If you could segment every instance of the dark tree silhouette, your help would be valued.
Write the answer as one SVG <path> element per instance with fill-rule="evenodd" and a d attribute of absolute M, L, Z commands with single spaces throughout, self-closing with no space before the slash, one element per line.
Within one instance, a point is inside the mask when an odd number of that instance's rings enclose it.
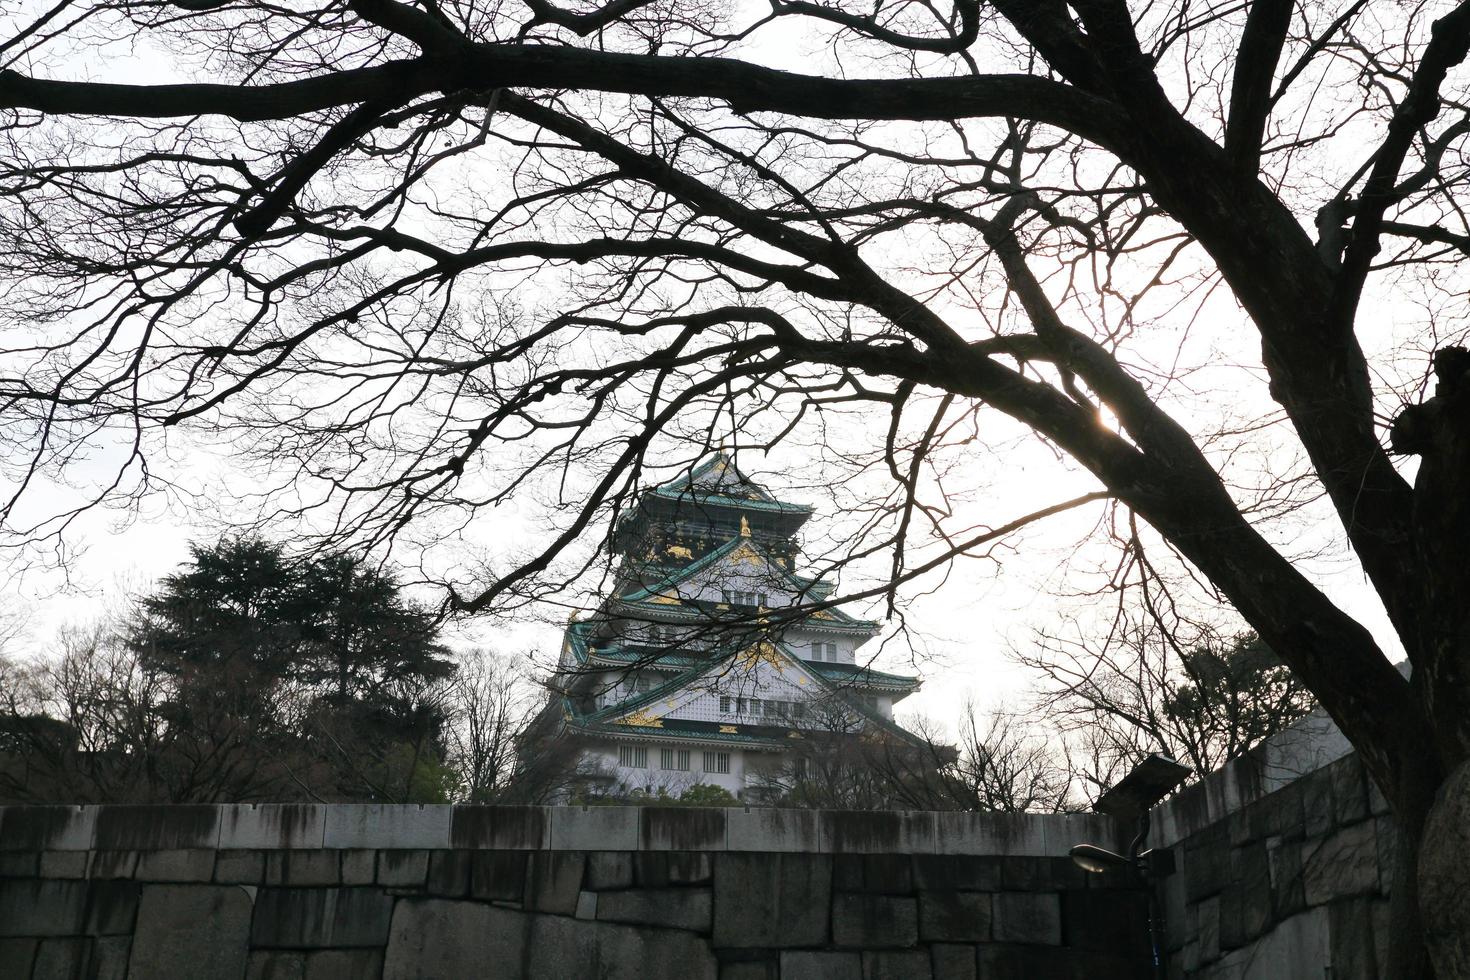
<path fill-rule="evenodd" d="M 140 499 L 184 476 L 166 464 L 173 426 L 219 438 L 262 463 L 264 511 L 363 546 L 438 539 L 509 495 L 535 490 L 562 510 L 530 555 L 498 555 L 478 581 L 455 578 L 446 601 L 455 610 L 497 609 L 565 582 L 560 556 L 669 458 L 669 445 L 728 418 L 756 444 L 812 436 L 835 471 L 871 463 L 893 489 L 875 493 L 855 553 L 890 556 L 890 591 L 947 559 L 995 545 L 1028 517 L 968 529 L 950 504 L 972 492 L 978 450 L 1012 447 L 1004 415 L 1074 462 L 1098 490 L 1030 517 L 1095 502 L 1159 539 L 1225 596 L 1342 727 L 1392 804 L 1402 832 L 1394 891 L 1395 976 L 1423 976 L 1424 932 L 1445 976 L 1464 974 L 1464 871 L 1450 840 L 1422 837 L 1440 787 L 1470 793 L 1470 570 L 1459 552 L 1470 531 L 1470 393 L 1457 310 L 1470 234 L 1464 216 L 1470 4 L 1409 5 L 1008 0 L 854 7 L 781 0 L 760 11 L 670 0 L 618 0 L 598 6 L 375 0 L 284 8 L 254 0 L 123 1 L 15 8 L 0 44 L 0 196 L 7 348 L 0 387 L 13 549 L 52 539 L 94 500 Z M 1406 681 L 1364 627 L 1311 583 L 1282 524 L 1320 494 L 1415 668 Z M 96 491 L 56 495 L 49 517 L 30 504 L 61 474 Z M 1432 354 L 1436 394 L 1389 422 L 1422 394 Z M 98 481 L 96 447 L 124 461 Z M 1228 406 L 1210 378 L 1233 369 Z M 1263 467 L 1244 460 L 1248 445 L 1266 446 Z"/>

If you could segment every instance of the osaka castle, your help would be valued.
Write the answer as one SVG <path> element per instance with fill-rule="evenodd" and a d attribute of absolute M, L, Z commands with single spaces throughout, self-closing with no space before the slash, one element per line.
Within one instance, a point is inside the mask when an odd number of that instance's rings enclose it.
<path fill-rule="evenodd" d="M 744 476 L 726 453 L 718 453 L 673 481 L 645 491 L 615 526 L 613 587 L 593 613 L 568 623 L 557 671 L 562 747 L 575 758 L 578 793 L 678 795 L 697 784 L 719 786 L 746 802 L 776 802 L 801 782 L 818 747 L 826 758 L 845 744 L 917 746 L 921 741 L 892 721 L 893 706 L 919 687 L 919 679 L 870 669 L 859 649 L 880 632 L 879 623 L 852 617 L 829 603 L 833 585 L 800 573 L 799 531 L 812 515 L 812 507 L 780 500 Z"/>

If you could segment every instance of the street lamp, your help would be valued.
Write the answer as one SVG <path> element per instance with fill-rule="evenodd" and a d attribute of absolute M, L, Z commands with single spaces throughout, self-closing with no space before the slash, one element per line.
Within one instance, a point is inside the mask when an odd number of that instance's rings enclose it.
<path fill-rule="evenodd" d="M 1151 879 L 1171 874 L 1175 867 L 1172 850 L 1143 850 L 1150 828 L 1150 810 L 1190 774 L 1192 769 L 1164 755 L 1155 753 L 1147 757 L 1120 781 L 1100 795 L 1093 808 L 1097 812 L 1123 819 L 1137 819 L 1137 831 L 1125 855 L 1094 844 L 1078 843 L 1070 848 L 1069 854 L 1073 862 L 1085 872 L 1099 873 L 1130 868 L 1147 889 L 1149 906 L 1149 932 L 1155 976 L 1165 976 L 1159 941 L 1161 923 Z"/>

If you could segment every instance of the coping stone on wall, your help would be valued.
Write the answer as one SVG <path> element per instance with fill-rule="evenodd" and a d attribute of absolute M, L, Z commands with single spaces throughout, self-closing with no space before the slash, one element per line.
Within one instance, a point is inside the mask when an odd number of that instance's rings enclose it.
<path fill-rule="evenodd" d="M 988 812 L 940 812 L 934 814 L 936 831 L 934 852 L 941 854 L 963 854 L 1043 856 L 1051 854 L 1045 828 L 1052 817 L 1047 815 Z"/>
<path fill-rule="evenodd" d="M 387 848 L 410 849 L 437 849 L 449 847 L 453 806 L 445 804 L 420 805 L 408 804 L 335 804 L 327 807 L 323 846 L 329 849 Z"/>
<path fill-rule="evenodd" d="M 215 805 L 176 805 L 105 805 L 97 808 L 94 842 L 96 850 L 171 850 L 216 848 L 219 840 L 220 807 Z"/>
<path fill-rule="evenodd" d="M 819 853 L 824 851 L 816 810 L 742 809 L 731 808 L 727 814 L 727 847 L 732 851 L 793 852 Z"/>
<path fill-rule="evenodd" d="M 87 851 L 93 846 L 97 808 L 85 806 L 41 805 L 37 806 L 13 806 L 0 808 L 0 850 L 9 851 L 24 850 L 28 851 L 55 850 Z"/>
<path fill-rule="evenodd" d="M 322 804 L 243 804 L 221 806 L 219 849 L 293 849 L 322 848 L 324 840 L 327 806 Z"/>
<path fill-rule="evenodd" d="M 727 848 L 727 813 L 724 808 L 708 807 L 670 807 L 651 806 L 639 808 L 639 843 L 642 850 L 700 851 L 721 851 Z"/>
<path fill-rule="evenodd" d="M 459 849 L 531 850 L 549 849 L 551 845 L 552 808 L 540 806 L 459 805 L 453 808 L 450 832 L 450 846 Z"/>
<path fill-rule="evenodd" d="M 933 853 L 937 834 L 935 813 L 924 811 L 857 811 L 819 810 L 818 819 L 823 850 L 835 853 Z"/>
<path fill-rule="evenodd" d="M 555 807 L 551 815 L 551 848 L 555 850 L 637 850 L 639 843 L 639 813 L 637 807 Z"/>

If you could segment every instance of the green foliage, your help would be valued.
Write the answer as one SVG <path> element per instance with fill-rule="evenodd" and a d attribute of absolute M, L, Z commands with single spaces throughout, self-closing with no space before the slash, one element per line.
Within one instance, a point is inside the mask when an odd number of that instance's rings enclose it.
<path fill-rule="evenodd" d="M 1165 688 L 1162 710 L 1171 720 L 1206 730 L 1229 726 L 1232 744 L 1247 748 L 1309 711 L 1314 704 L 1310 694 L 1272 650 L 1254 633 L 1239 633 L 1221 641 L 1200 643 L 1183 651 L 1180 658 L 1183 678 Z"/>
<path fill-rule="evenodd" d="M 429 802 L 448 798 L 441 737 L 444 718 L 425 693 L 454 672 L 432 615 L 407 601 L 394 577 L 345 554 L 291 561 L 282 546 L 256 539 L 230 539 L 209 546 L 193 544 L 189 566 L 163 580 L 157 593 L 144 599 L 141 617 L 128 629 L 127 642 L 145 668 L 173 678 L 175 695 L 166 712 L 172 724 L 210 742 L 223 737 L 255 739 L 263 753 L 292 755 L 294 778 L 310 780 L 313 794 L 326 798 Z"/>
<path fill-rule="evenodd" d="M 724 788 L 714 784 L 695 784 L 682 792 L 679 797 L 679 802 L 691 806 L 735 806 L 740 805 L 740 801 Z"/>

